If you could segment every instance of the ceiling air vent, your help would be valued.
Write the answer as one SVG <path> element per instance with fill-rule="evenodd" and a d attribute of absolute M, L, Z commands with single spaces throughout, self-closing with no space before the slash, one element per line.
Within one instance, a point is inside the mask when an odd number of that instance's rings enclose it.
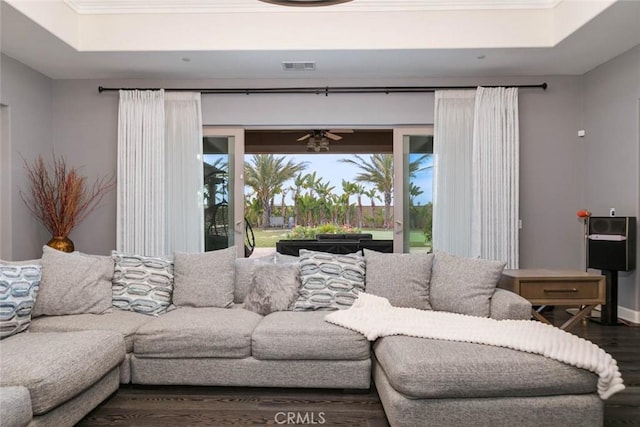
<path fill-rule="evenodd" d="M 316 63 L 312 61 L 282 61 L 283 70 L 288 71 L 316 71 Z"/>

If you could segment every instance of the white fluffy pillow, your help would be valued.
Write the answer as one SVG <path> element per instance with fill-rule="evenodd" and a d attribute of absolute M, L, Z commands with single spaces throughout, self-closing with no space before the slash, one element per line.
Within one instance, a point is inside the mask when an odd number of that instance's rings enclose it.
<path fill-rule="evenodd" d="M 243 308 L 264 315 L 277 311 L 284 311 L 289 310 L 299 295 L 300 282 L 299 267 L 295 264 L 276 264 L 260 263 L 255 266 L 253 277 L 252 286 L 244 299 Z"/>

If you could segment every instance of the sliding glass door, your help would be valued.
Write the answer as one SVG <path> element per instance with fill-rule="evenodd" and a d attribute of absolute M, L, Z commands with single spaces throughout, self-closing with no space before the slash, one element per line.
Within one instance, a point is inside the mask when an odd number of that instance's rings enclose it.
<path fill-rule="evenodd" d="M 236 246 L 238 257 L 244 257 L 244 181 L 243 171 L 244 167 L 244 130 L 237 128 L 225 128 L 205 127 L 203 133 L 204 189 L 203 199 L 204 213 L 204 229 L 205 251 L 209 251 Z"/>
<path fill-rule="evenodd" d="M 394 128 L 393 140 L 394 172 L 394 224 L 393 228 L 394 252 L 411 252 L 430 251 L 432 247 L 431 239 L 433 180 L 433 127 L 421 127 L 419 128 Z"/>

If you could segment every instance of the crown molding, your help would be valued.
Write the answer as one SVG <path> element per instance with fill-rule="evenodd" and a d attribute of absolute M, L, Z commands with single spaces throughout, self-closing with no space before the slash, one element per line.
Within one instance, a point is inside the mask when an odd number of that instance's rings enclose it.
<path fill-rule="evenodd" d="M 313 12 L 319 9 L 311 7 L 284 7 L 255 0 L 100 0 L 62 0 L 75 12 L 82 15 L 105 14 L 175 14 L 182 13 L 186 14 L 211 13 L 244 13 L 251 12 L 268 13 Z M 549 9 L 554 8 L 564 0 L 360 0 L 356 2 L 350 2 L 322 7 L 322 11 L 357 12 L 380 12 L 468 10 L 508 10 Z"/>

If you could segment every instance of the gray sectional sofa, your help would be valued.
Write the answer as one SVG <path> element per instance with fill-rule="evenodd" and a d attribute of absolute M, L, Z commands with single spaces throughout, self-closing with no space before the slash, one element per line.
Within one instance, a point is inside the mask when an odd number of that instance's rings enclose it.
<path fill-rule="evenodd" d="M 293 262 L 290 257 L 264 260 L 234 260 L 234 303 L 227 307 L 189 306 L 169 307 L 167 311 L 156 316 L 113 308 L 101 313 L 80 313 L 34 317 L 27 330 L 0 340 L 0 423 L 1 427 L 31 425 L 72 426 L 119 388 L 119 384 L 189 385 L 369 389 L 374 383 L 391 426 L 514 426 L 538 426 L 542 417 L 545 425 L 598 426 L 603 424 L 603 404 L 597 394 L 595 374 L 539 356 L 498 347 L 398 336 L 381 338 L 372 344 L 362 334 L 325 322 L 326 311 L 276 311 L 264 316 L 243 308 L 242 301 L 251 285 L 247 281 L 260 263 Z M 486 301 L 489 316 L 498 319 L 529 319 L 531 305 L 515 294 L 494 287 Z M 412 273 L 408 271 L 396 278 L 412 286 Z M 378 261 L 374 255 L 367 263 Z M 332 423 L 327 413 L 327 426 Z"/>

